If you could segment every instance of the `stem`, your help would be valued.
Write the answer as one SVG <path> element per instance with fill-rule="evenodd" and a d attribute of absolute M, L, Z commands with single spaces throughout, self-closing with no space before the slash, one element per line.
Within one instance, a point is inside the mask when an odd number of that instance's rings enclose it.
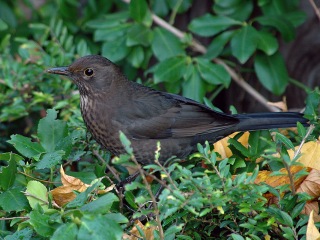
<path fill-rule="evenodd" d="M 183 0 L 179 0 L 176 4 L 173 10 L 169 20 L 169 24 L 172 25 L 174 24 L 175 18 L 177 14 L 179 8 L 183 2 Z"/>
<path fill-rule="evenodd" d="M 106 164 L 106 166 L 108 169 L 116 179 L 119 183 L 121 180 L 114 170 L 113 169 L 113 168 L 108 165 L 110 164 Z M 99 153 L 95 150 L 91 151 L 93 152 L 93 155 L 97 157 L 100 161 L 105 162 L 104 160 Z"/>
<path fill-rule="evenodd" d="M 144 173 L 144 171 L 141 166 L 137 161 L 133 155 L 132 155 L 131 159 L 136 165 L 144 183 L 148 192 L 150 196 L 152 201 L 155 214 L 156 218 L 156 220 L 159 230 L 160 239 L 164 239 L 164 234 L 163 229 L 161 223 L 158 206 L 154 195 L 152 192 L 150 185 L 148 182 Z"/>
<path fill-rule="evenodd" d="M 305 85 L 298 81 L 292 78 L 289 78 L 289 83 L 290 83 L 302 89 L 307 92 L 310 91 L 311 91 L 311 89 Z"/>

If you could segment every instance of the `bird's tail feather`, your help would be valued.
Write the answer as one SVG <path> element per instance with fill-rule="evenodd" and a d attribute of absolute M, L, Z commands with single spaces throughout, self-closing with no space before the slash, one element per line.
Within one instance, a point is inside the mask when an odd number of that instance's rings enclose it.
<path fill-rule="evenodd" d="M 280 112 L 282 113 L 276 112 L 278 113 L 261 113 L 241 114 L 235 115 L 241 122 L 237 125 L 235 130 L 237 131 L 260 130 L 276 128 L 282 128 L 295 127 L 298 121 L 305 126 L 309 125 L 308 124 L 309 120 L 303 117 L 303 114 L 294 112 Z"/>

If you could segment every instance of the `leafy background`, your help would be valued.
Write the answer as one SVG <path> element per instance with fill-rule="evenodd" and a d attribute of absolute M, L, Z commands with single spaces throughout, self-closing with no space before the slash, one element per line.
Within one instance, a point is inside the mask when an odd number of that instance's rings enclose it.
<path fill-rule="evenodd" d="M 238 142 L 239 135 L 231 143 L 232 156 L 218 163 L 214 152 L 209 153 L 209 146 L 199 148 L 199 153 L 187 164 L 173 164 L 167 169 L 157 165 L 151 167 L 165 175 L 166 184 L 162 181 L 154 184 L 138 180 L 127 186 L 124 195 L 116 191 L 100 195 L 98 191 L 129 175 L 128 171 L 123 166 L 131 155 L 117 159 L 114 166 L 117 172 L 109 166 L 112 156 L 99 148 L 86 132 L 79 109 L 79 94 L 72 82 L 63 78 L 46 74 L 44 70 L 53 66 L 66 66 L 77 58 L 89 54 L 101 54 L 118 64 L 129 79 L 155 88 L 182 95 L 224 110 L 234 112 L 241 111 L 278 111 L 278 107 L 268 104 L 268 100 L 282 100 L 282 96 L 288 96 L 288 107 L 301 109 L 306 103 L 306 114 L 312 120 L 317 120 L 319 93 L 317 87 L 317 56 L 308 61 L 294 60 L 294 52 L 305 48 L 299 34 L 310 20 L 307 16 L 315 11 L 306 9 L 299 1 L 256 0 L 204 1 L 199 5 L 193 0 L 151 1 L 141 0 L 123 1 L 77 1 L 73 0 L 21 1 L 0 2 L 0 153 L 1 166 L 0 175 L 0 213 L 6 221 L 1 221 L 1 236 L 10 239 L 58 238 L 78 239 L 100 236 L 109 233 L 108 239 L 120 239 L 125 231 L 130 239 L 135 234 L 150 234 L 144 229 L 149 223 L 153 238 L 180 239 L 221 238 L 241 239 L 245 238 L 258 239 L 267 236 L 301 239 L 305 233 L 308 217 L 299 215 L 309 197 L 305 194 L 296 194 L 293 180 L 307 173 L 301 170 L 300 175 L 291 173 L 290 167 L 298 164 L 295 160 L 289 161 L 287 150 L 305 141 L 315 140 L 319 131 L 317 124 L 312 134 L 299 125 L 298 132 L 289 132 L 284 138 L 280 132 L 273 142 L 269 132 L 259 132 L 249 135 L 249 150 Z M 55 195 L 49 192 L 61 184 L 60 163 L 73 176 L 87 184 L 85 189 L 76 189 L 76 198 L 63 207 L 54 205 Z M 257 166 L 270 170 L 281 176 L 280 168 L 285 168 L 292 181 L 277 188 L 253 183 L 258 172 Z M 278 199 L 275 204 L 267 204 L 268 199 L 264 194 L 270 192 Z M 153 197 L 160 185 L 165 187 L 156 204 Z M 139 217 L 143 224 L 140 228 L 133 220 Z M 266 157 L 277 151 L 281 157 Z M 153 207 L 145 208 L 147 201 L 153 201 Z M 198 159 L 204 159 L 206 166 L 202 166 Z M 314 54 L 314 44 L 308 54 Z M 263 156 L 265 161 L 255 161 Z M 253 171 L 251 177 L 245 174 Z M 195 233 L 194 229 L 204 229 Z M 149 216 L 148 221 L 142 216 Z"/>

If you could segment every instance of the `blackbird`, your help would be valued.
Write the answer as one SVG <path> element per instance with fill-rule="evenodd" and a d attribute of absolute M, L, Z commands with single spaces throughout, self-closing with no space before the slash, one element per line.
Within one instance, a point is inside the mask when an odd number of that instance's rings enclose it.
<path fill-rule="evenodd" d="M 155 90 L 128 80 L 116 65 L 104 57 L 96 55 L 90 55 L 78 59 L 69 66 L 53 68 L 46 71 L 50 73 L 64 75 L 72 79 L 79 89 L 80 95 L 80 105 L 83 119 L 89 131 L 97 142 L 116 156 L 126 152 L 119 139 L 119 131 L 123 132 L 131 142 L 136 159 L 143 165 L 154 162 L 154 158 L 157 142 L 161 143 L 161 148 L 159 162 L 163 163 L 172 156 L 183 158 L 196 151 L 197 142 L 202 144 L 207 140 L 212 143 L 234 132 L 278 128 L 295 127 L 297 122 L 307 125 L 308 121 L 302 114 L 293 112 L 240 114 L 229 115 L 215 111 L 202 104 L 190 99 L 177 95 Z"/>

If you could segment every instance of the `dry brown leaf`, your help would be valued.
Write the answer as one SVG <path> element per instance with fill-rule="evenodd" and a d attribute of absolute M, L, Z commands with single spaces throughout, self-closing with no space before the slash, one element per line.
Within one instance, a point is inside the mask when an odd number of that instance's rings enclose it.
<path fill-rule="evenodd" d="M 275 102 L 268 102 L 268 105 L 274 106 L 285 112 L 289 111 L 288 110 L 287 104 L 286 102 L 286 98 L 283 98 L 283 101 Z"/>
<path fill-rule="evenodd" d="M 315 169 L 312 169 L 309 174 L 306 178 L 301 184 L 297 190 L 297 192 L 304 192 L 313 197 L 314 198 L 318 198 L 320 195 L 320 171 Z"/>
<path fill-rule="evenodd" d="M 61 166 L 60 170 L 61 178 L 62 185 L 65 186 L 71 187 L 74 190 L 78 190 L 76 191 L 82 192 L 86 190 L 89 185 L 88 185 L 84 183 L 79 179 L 72 176 L 66 175 L 63 168 Z"/>
<path fill-rule="evenodd" d="M 301 214 L 309 215 L 313 210 L 313 220 L 316 222 L 320 222 L 319 209 L 319 205 L 317 201 L 318 200 L 314 200 L 314 201 L 307 202 L 304 208 L 301 212 Z"/>
<path fill-rule="evenodd" d="M 71 201 L 76 197 L 75 193 L 72 191 L 77 191 L 82 192 L 86 190 L 89 185 L 88 185 L 84 183 L 79 179 L 65 174 L 65 173 L 62 167 L 60 169 L 62 186 L 56 188 L 51 191 L 53 198 L 53 199 L 57 205 L 62 206 Z"/>
<path fill-rule="evenodd" d="M 257 177 L 255 181 L 256 184 L 263 182 L 273 187 L 276 187 L 287 184 L 290 184 L 290 181 L 287 172 L 288 171 L 284 168 L 283 168 L 279 170 L 279 171 L 287 175 L 282 176 L 271 176 L 269 175 L 273 172 L 271 171 L 264 170 L 259 172 Z M 297 166 L 292 166 L 290 169 L 291 174 L 295 174 L 304 168 L 305 167 Z M 303 176 L 295 180 L 294 184 L 296 188 L 303 182 L 306 177 L 307 176 Z"/>
<path fill-rule="evenodd" d="M 139 237 L 142 237 L 139 232 L 139 231 L 136 226 L 138 226 L 144 232 L 145 238 L 145 239 L 152 240 L 154 239 L 153 231 L 158 229 L 157 227 L 153 226 L 148 227 L 144 225 L 138 220 L 136 222 L 135 220 L 135 225 L 130 232 L 131 234 L 130 238 L 125 238 L 131 240 L 137 240 L 141 238 Z"/>
<path fill-rule="evenodd" d="M 320 239 L 320 235 L 319 231 L 315 225 L 313 215 L 314 212 L 312 210 L 309 217 L 309 219 L 307 227 L 306 236 L 306 240 L 318 240 Z"/>
<path fill-rule="evenodd" d="M 228 141 L 229 139 L 234 137 L 234 136 L 239 133 L 237 132 L 234 133 L 224 138 L 213 144 L 215 152 L 217 152 L 219 153 L 221 157 L 217 157 L 217 160 L 221 160 L 229 157 L 232 156 L 232 153 L 229 147 L 228 148 L 229 144 Z M 244 133 L 238 140 L 243 146 L 248 147 L 248 144 L 249 132 L 244 132 Z"/>

